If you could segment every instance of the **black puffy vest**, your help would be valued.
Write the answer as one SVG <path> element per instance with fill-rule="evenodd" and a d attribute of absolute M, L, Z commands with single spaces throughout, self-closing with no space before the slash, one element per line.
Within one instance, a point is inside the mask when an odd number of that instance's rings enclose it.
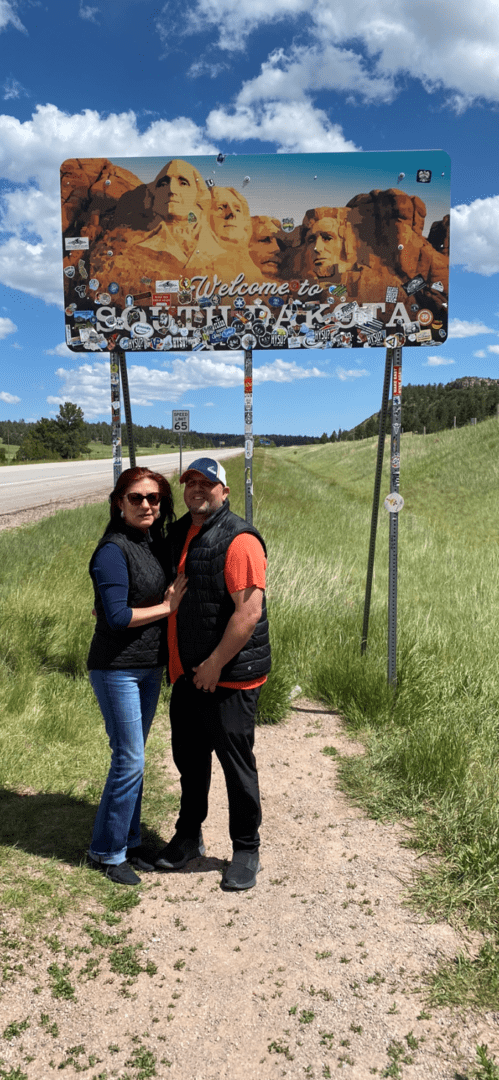
<path fill-rule="evenodd" d="M 209 656 L 222 637 L 235 606 L 225 584 L 224 571 L 226 552 L 233 538 L 241 533 L 249 533 L 257 537 L 266 553 L 264 541 L 256 529 L 230 511 L 229 502 L 225 501 L 222 507 L 211 516 L 190 543 L 185 564 L 185 572 L 188 579 L 188 588 L 178 608 L 177 621 L 178 647 L 183 670 L 187 674 Z M 265 599 L 264 595 L 261 617 L 249 641 L 222 670 L 221 681 L 242 682 L 260 678 L 270 671 L 270 648 Z M 172 541 L 174 562 L 177 567 L 192 519 L 189 512 L 169 528 L 169 536 Z"/>
<path fill-rule="evenodd" d="M 109 532 L 102 537 L 90 560 L 89 571 L 93 581 L 97 619 L 87 663 L 88 670 L 99 669 L 149 668 L 167 663 L 167 619 L 130 629 L 113 629 L 107 622 L 101 597 L 92 574 L 93 561 L 98 550 L 105 544 L 111 542 L 117 545 L 123 553 L 127 562 L 129 581 L 128 604 L 131 608 L 149 607 L 161 602 L 172 575 L 164 571 L 168 545 L 161 539 L 156 539 L 153 543 L 139 530 L 125 526 L 121 532 Z"/>

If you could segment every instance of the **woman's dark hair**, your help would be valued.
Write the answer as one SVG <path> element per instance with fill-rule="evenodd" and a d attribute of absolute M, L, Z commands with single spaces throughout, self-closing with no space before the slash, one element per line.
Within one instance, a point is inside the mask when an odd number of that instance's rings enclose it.
<path fill-rule="evenodd" d="M 163 532 L 163 526 L 166 520 L 169 525 L 175 518 L 171 488 L 167 479 L 161 474 L 153 471 L 148 468 L 136 466 L 123 471 L 120 476 L 109 498 L 110 506 L 110 520 L 105 530 L 105 534 L 109 532 L 123 531 L 125 524 L 121 516 L 121 510 L 119 504 L 132 484 L 147 477 L 157 483 L 161 496 L 160 513 L 150 529 L 152 535 Z"/>

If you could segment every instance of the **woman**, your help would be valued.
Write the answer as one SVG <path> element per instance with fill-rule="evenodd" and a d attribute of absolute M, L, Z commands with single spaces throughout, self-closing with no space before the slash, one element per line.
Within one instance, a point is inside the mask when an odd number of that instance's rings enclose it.
<path fill-rule="evenodd" d="M 89 678 L 103 715 L 112 753 L 110 769 L 96 817 L 88 858 L 89 865 L 117 883 L 135 885 L 141 881 L 130 864 L 147 871 L 154 868 L 141 847 L 140 820 L 144 764 L 144 748 L 157 705 L 167 651 L 165 618 L 176 609 L 186 589 L 186 577 L 181 573 L 170 586 L 171 573 L 166 564 L 166 548 L 161 529 L 166 519 L 170 523 L 174 516 L 170 485 L 162 475 L 137 466 L 122 473 L 110 497 L 111 511 L 110 521 L 91 559 L 89 569 L 94 586 L 97 621 L 88 659 Z"/>

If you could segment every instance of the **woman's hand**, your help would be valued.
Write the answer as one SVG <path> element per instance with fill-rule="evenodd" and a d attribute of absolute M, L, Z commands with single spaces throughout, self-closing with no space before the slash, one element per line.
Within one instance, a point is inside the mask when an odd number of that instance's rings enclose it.
<path fill-rule="evenodd" d="M 165 592 L 163 602 L 168 607 L 167 614 L 170 614 L 177 609 L 182 598 L 187 588 L 187 577 L 181 572 Z"/>

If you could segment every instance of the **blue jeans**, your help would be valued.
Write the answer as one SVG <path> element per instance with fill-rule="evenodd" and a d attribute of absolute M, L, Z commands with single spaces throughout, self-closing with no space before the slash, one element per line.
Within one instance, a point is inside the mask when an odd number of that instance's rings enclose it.
<path fill-rule="evenodd" d="M 96 817 L 89 853 L 92 858 L 99 862 L 116 865 L 126 860 L 127 847 L 137 847 L 141 843 L 140 825 L 144 764 L 144 749 L 159 698 L 163 673 L 163 667 L 137 668 L 122 670 L 92 670 L 88 674 L 103 716 L 112 754 L 110 768 Z"/>

